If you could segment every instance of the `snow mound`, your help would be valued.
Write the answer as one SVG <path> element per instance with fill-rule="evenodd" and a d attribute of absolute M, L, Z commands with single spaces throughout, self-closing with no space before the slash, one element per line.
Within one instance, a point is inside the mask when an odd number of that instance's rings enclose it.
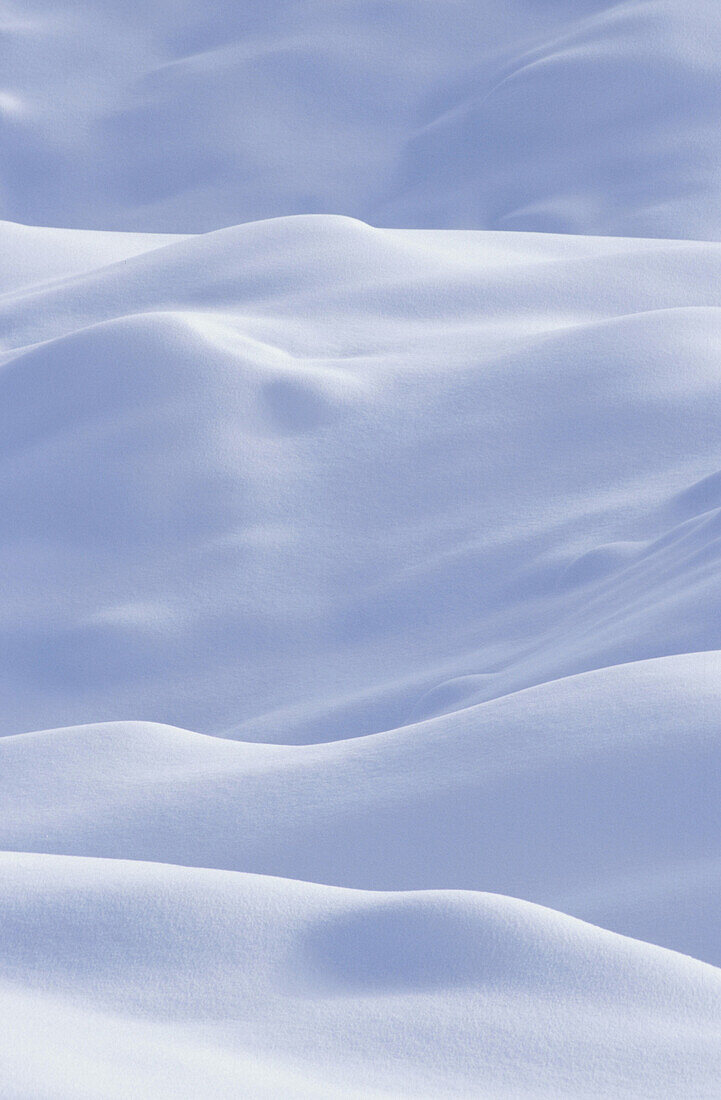
<path fill-rule="evenodd" d="M 620 937 L 528 903 L 483 893 L 365 893 L 249 875 L 133 862 L 7 854 L 0 859 L 0 909 L 3 928 L 0 997 L 11 1035 L 31 1033 L 31 1058 L 9 1044 L 9 1067 L 16 1095 L 61 1095 L 75 1057 L 75 1096 L 157 1096 L 157 1055 L 161 1049 L 164 1090 L 178 1097 L 235 1095 L 242 1079 L 244 1095 L 348 1096 L 435 1095 L 572 1097 L 692 1094 L 711 1098 L 721 1069 L 717 1039 L 721 986 L 720 972 L 692 959 Z"/>
<path fill-rule="evenodd" d="M 43 228 L 6 222 L 0 222 L 0 294 L 13 293 L 36 284 L 65 278 L 115 262 L 120 262 L 142 253 L 171 243 L 178 238 L 166 235 L 119 233 Z"/>
<path fill-rule="evenodd" d="M 720 649 L 713 484 L 721 465 L 718 443 L 721 245 L 531 234 L 378 230 L 344 217 L 287 217 L 176 241 L 85 271 L 8 293 L 0 301 L 0 336 L 6 348 L 0 374 L 0 506 L 8 522 L 0 539 L 0 560 L 11 596 L 0 610 L 4 733 L 136 716 L 256 742 L 316 742 L 367 733 L 590 669 L 672 654 Z M 35 231 L 38 271 L 44 233 Z"/>
<path fill-rule="evenodd" d="M 239 1097 L 662 1100 L 718 1097 L 721 1077 L 721 813 L 719 806 L 721 691 L 721 7 L 712 0 L 333 0 L 267 0 L 263 3 L 6 0 L 0 14 L 3 72 L 0 94 L 0 656 L 0 1096 L 9 1100 L 235 1100 Z"/>
<path fill-rule="evenodd" d="M 0 828 L 1 848 L 134 859 L 257 872 L 367 889 L 487 888 L 553 906 L 621 931 L 721 963 L 721 947 L 716 916 L 721 897 L 721 855 L 715 787 L 721 756 L 716 732 L 721 715 L 721 655 L 710 653 L 639 662 L 564 679 L 374 736 L 304 747 L 239 743 L 145 723 L 114 723 L 21 735 L 0 740 L 0 771 L 5 820 Z"/>

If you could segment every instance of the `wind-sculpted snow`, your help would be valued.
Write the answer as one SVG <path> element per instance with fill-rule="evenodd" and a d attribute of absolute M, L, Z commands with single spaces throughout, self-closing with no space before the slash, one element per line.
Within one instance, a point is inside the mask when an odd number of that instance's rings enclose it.
<path fill-rule="evenodd" d="M 3 710 L 0 749 L 3 1095 L 18 1097 L 424 1096 L 713 1098 L 719 1078 L 721 856 L 718 801 L 721 646 L 719 568 L 721 509 L 721 244 L 510 232 L 379 230 L 345 217 L 290 217 L 179 238 L 0 227 L 6 258 L 0 302 L 0 541 Z"/>
<path fill-rule="evenodd" d="M 0 556 L 9 594 L 0 611 L 3 647 L 4 733 L 133 717 L 266 742 L 314 742 L 372 733 L 585 670 L 677 653 L 721 649 L 716 578 L 719 472 L 721 245 L 541 235 L 380 231 L 347 219 L 293 218 L 239 227 L 159 247 L 103 268 L 7 293 L 0 301 L 0 330 L 7 350 L 0 378 L 0 506 L 6 521 Z"/>
<path fill-rule="evenodd" d="M 717 1029 L 721 1002 L 720 971 L 686 957 L 613 935 L 545 909 L 507 898 L 463 892 L 366 893 L 250 875 L 134 862 L 7 854 L 0 863 L 2 926 L 0 997 L 11 1041 L 5 1066 L 16 1096 L 59 1095 L 118 1098 L 165 1095 L 181 1098 L 255 1096 L 487 1096 L 491 1097 L 714 1096 L 721 1067 Z M 49 1059 L 42 1035 L 48 1031 L 62 1038 Z"/>
<path fill-rule="evenodd" d="M 2 7 L 3 85 L 0 91 L 3 161 L 2 214 L 16 221 L 87 228 L 201 231 L 252 219 L 303 213 L 341 213 L 390 227 L 487 228 L 715 239 L 721 234 L 720 133 L 719 129 L 721 14 L 717 0 L 382 0 L 275 0 L 214 4 L 96 0 L 11 0 Z"/>
<path fill-rule="evenodd" d="M 551 683 L 374 736 L 304 747 L 240 743 L 142 723 L 115 723 L 26 734 L 0 740 L 0 782 L 7 820 L 0 825 L 0 848 L 144 860 L 263 873 L 366 889 L 486 889 L 529 899 L 721 964 L 721 944 L 717 916 L 721 895 L 720 812 L 716 795 L 721 754 L 718 738 L 721 654 L 690 655 L 613 667 Z"/>
<path fill-rule="evenodd" d="M 0 7 L 0 982 L 0 1100 L 367 1100 L 717 1100 L 721 1093 L 721 193 L 721 5 L 711 0 L 343 0 L 5 0 Z"/>

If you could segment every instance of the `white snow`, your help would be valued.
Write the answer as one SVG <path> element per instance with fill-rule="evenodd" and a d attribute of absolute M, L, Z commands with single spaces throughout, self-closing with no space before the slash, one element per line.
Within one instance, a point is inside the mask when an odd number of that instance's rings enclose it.
<path fill-rule="evenodd" d="M 385 226 L 484 228 L 710 239 L 721 235 L 721 133 L 719 129 L 721 10 L 716 0 L 229 0 L 204 5 L 196 0 L 63 0 L 5 0 L 3 95 L 14 107 L 5 120 L 3 177 L 6 217 L 22 222 L 96 228 L 186 232 L 294 213 L 342 213 Z"/>
<path fill-rule="evenodd" d="M 0 1097 L 17 1100 L 376 1096 L 675 1100 L 718 1097 L 721 1077 L 721 805 L 721 431 L 720 9 L 708 0 L 585 0 L 420 0 L 196 4 L 33 0 L 4 8 L 0 209 L 0 690 Z"/>
<path fill-rule="evenodd" d="M 47 1030 L 61 1041 L 53 1065 L 57 1091 L 71 1096 L 402 1096 L 556 1097 L 714 1095 L 721 1067 L 717 1025 L 721 1004 L 721 976 L 716 969 L 681 955 L 632 941 L 522 901 L 470 892 L 364 893 L 268 877 L 120 860 L 6 854 L 2 859 L 3 977 L 0 1002 L 21 1045 L 10 1044 L 10 1082 L 23 1096 L 47 1095 L 47 1046 L 37 1040 Z"/>

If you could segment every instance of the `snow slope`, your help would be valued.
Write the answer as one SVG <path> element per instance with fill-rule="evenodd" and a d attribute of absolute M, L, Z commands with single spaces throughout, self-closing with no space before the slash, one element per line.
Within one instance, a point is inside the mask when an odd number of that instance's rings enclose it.
<path fill-rule="evenodd" d="M 686 957 L 628 940 L 525 902 L 466 892 L 366 893 L 251 875 L 110 860 L 8 854 L 1 859 L 3 940 L 0 1003 L 9 1022 L 6 1095 L 107 1097 L 364 1096 L 614 1097 L 715 1096 L 721 1065 L 718 1036 L 721 989 L 720 971 Z M 48 1030 L 57 1037 L 51 1063 L 41 1035 Z"/>
<path fill-rule="evenodd" d="M 109 229 L 203 231 L 247 220 L 302 213 L 338 213 L 386 226 L 487 228 L 715 239 L 721 235 L 721 187 L 718 177 L 721 17 L 717 0 L 428 0 L 282 0 L 213 4 L 103 0 L 7 0 L 2 16 L 3 83 L 0 94 L 3 133 L 2 216 L 16 221 Z"/>
<path fill-rule="evenodd" d="M 710 0 L 273 0 L 201 5 L 194 0 L 8 0 L 0 9 L 0 576 L 0 1097 L 4 1100 L 213 1100 L 224 1097 L 710 1100 L 719 1096 L 721 1005 L 721 740 L 721 127 L 721 8 Z"/>
<path fill-rule="evenodd" d="M 347 219 L 309 217 L 255 223 L 160 247 L 96 270 L 8 293 L 0 299 L 0 336 L 5 348 L 0 384 L 0 506 L 8 524 L 0 542 L 0 561 L 11 594 L 0 610 L 4 733 L 133 717 L 252 740 L 305 743 L 376 732 L 443 710 L 594 668 L 678 653 L 721 648 L 716 567 L 721 450 L 716 429 L 721 411 L 718 369 L 721 245 L 543 235 L 380 231 Z"/>
<path fill-rule="evenodd" d="M 717 911 L 721 898 L 721 860 L 717 788 L 721 751 L 718 741 L 720 656 L 714 652 L 637 663 L 572 677 L 375 736 L 305 747 L 249 745 L 141 723 L 115 723 L 33 733 L 0 740 L 1 791 L 7 820 L 0 824 L 0 848 L 134 859 L 256 872 L 366 889 L 490 889 L 570 911 L 578 916 L 721 964 Z"/>
<path fill-rule="evenodd" d="M 155 1096 L 160 1064 L 171 1095 L 300 1095 L 677 1096 L 713 1096 L 717 1080 L 718 972 L 686 956 L 721 965 L 717 731 L 721 714 L 718 568 L 720 481 L 719 244 L 492 232 L 378 230 L 347 218 L 294 216 L 177 240 L 94 235 L 4 227 L 9 242 L 23 238 L 24 267 L 1 298 L 0 502 L 6 523 L 0 546 L 7 595 L 0 612 L 4 709 L 0 775 L 7 1011 L 18 1036 L 7 1061 L 9 1095 Z M 635 938 L 629 941 L 575 922 L 560 910 Z"/>

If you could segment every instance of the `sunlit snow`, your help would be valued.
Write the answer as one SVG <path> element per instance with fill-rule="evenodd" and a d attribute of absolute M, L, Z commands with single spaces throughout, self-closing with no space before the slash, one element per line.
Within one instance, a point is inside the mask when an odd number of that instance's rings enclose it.
<path fill-rule="evenodd" d="M 721 1095 L 721 263 L 721 7 L 707 0 L 274 0 L 255 2 L 20 0 L 3 6 L 0 151 L 0 686 L 0 1097 L 16 1100 L 163 1100 L 268 1097 L 711 1100 Z"/>

